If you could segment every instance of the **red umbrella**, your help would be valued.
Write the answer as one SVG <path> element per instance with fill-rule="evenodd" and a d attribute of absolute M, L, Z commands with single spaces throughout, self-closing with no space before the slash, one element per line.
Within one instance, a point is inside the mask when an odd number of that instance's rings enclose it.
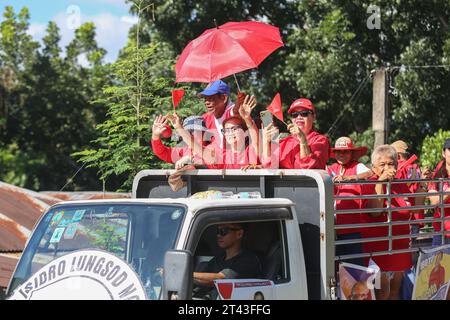
<path fill-rule="evenodd" d="M 219 27 L 206 30 L 203 34 L 189 43 L 182 52 L 176 64 L 176 82 L 211 82 L 248 69 L 255 68 L 269 55 L 275 50 L 283 45 L 278 28 L 261 22 L 249 21 L 251 22 L 229 22 Z"/>

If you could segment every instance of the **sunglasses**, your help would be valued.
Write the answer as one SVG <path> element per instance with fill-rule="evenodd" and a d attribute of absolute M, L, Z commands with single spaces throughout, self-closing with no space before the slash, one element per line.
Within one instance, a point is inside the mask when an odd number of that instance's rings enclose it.
<path fill-rule="evenodd" d="M 302 110 L 304 111 L 294 112 L 293 111 L 292 116 L 295 118 L 299 116 L 300 115 L 302 117 L 307 117 L 311 114 L 312 114 L 314 113 L 310 110 Z"/>
<path fill-rule="evenodd" d="M 222 228 L 218 228 L 217 231 L 217 235 L 224 236 L 225 236 L 232 231 L 238 231 L 243 229 L 241 228 L 224 227 Z"/>
<path fill-rule="evenodd" d="M 228 128 L 224 128 L 221 130 L 223 134 L 231 134 L 238 130 L 239 129 L 243 128 L 242 127 L 238 125 Z"/>

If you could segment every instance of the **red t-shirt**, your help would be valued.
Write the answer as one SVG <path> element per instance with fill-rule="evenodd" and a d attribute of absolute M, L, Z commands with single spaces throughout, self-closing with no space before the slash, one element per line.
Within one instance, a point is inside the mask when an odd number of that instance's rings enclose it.
<path fill-rule="evenodd" d="M 428 189 L 430 191 L 439 191 L 439 184 L 437 183 L 430 183 Z M 446 166 L 444 162 L 441 162 L 437 167 L 433 175 L 433 179 L 438 177 L 437 173 L 439 169 L 440 171 L 442 166 Z M 441 230 L 441 223 L 439 222 L 433 222 L 433 227 L 436 232 L 440 232 Z M 443 191 L 446 192 L 450 191 L 450 183 L 447 181 L 443 183 Z M 444 230 L 446 231 L 450 230 L 450 220 L 446 220 L 448 221 L 444 221 Z M 444 216 L 449 218 L 450 214 L 450 207 L 446 208 L 444 208 Z M 438 208 L 434 213 L 434 218 L 440 218 L 441 216 L 440 209 Z M 444 170 L 444 177 L 446 174 L 446 177 L 450 178 L 450 173 L 446 173 Z M 450 204 L 450 196 L 444 203 L 446 204 Z M 450 234 L 447 234 L 446 237 L 450 237 Z"/>
<path fill-rule="evenodd" d="M 419 168 L 417 164 L 402 165 L 407 161 L 403 160 L 398 160 L 398 169 L 395 177 L 396 179 L 407 180 L 411 179 L 412 180 L 421 178 L 421 173 Z M 417 183 L 408 183 L 406 184 L 408 188 L 410 193 L 416 193 L 420 185 L 421 184 Z M 413 219 L 419 220 L 424 219 L 424 213 L 422 209 L 421 211 L 413 215 Z M 424 223 L 420 223 L 419 226 L 422 227 L 424 226 Z"/>
<path fill-rule="evenodd" d="M 398 160 L 398 168 L 396 176 L 396 179 L 408 180 L 409 179 L 413 180 L 422 178 L 421 177 L 421 173 L 420 169 L 417 164 L 402 165 L 407 161 L 402 160 Z M 415 193 L 419 187 L 419 183 L 408 183 L 407 185 L 411 193 Z"/>
<path fill-rule="evenodd" d="M 298 139 L 292 136 L 280 140 L 280 168 L 291 169 L 325 169 L 327 160 L 328 160 L 330 152 L 330 145 L 327 137 L 312 130 L 307 136 L 307 143 L 312 153 L 303 158 L 300 158 L 300 147 Z"/>
<path fill-rule="evenodd" d="M 245 150 L 241 152 L 234 152 L 229 148 L 223 149 L 219 147 L 216 143 L 210 145 L 214 148 L 213 153 L 215 156 L 214 162 L 205 161 L 209 169 L 239 169 L 250 164 L 259 164 L 258 158 L 252 146 L 246 146 Z"/>
<path fill-rule="evenodd" d="M 174 163 L 180 159 L 184 156 L 192 154 L 188 146 L 182 147 L 168 147 L 164 145 L 160 139 L 156 140 L 152 139 L 151 142 L 152 149 L 155 155 L 162 160 L 169 163 Z"/>
<path fill-rule="evenodd" d="M 375 191 L 372 185 L 365 184 L 353 185 L 340 184 L 335 186 L 334 191 L 335 196 L 356 196 L 373 194 Z M 353 210 L 365 208 L 367 207 L 367 199 L 355 199 L 351 200 L 336 200 L 335 205 L 336 210 Z M 360 213 L 353 213 L 351 214 L 336 214 L 336 225 L 349 224 L 366 223 L 366 216 Z M 359 163 L 356 161 L 352 161 L 343 167 L 344 170 L 342 174 L 346 176 L 351 175 L 357 175 L 357 167 Z M 327 168 L 328 173 L 332 176 L 341 174 L 342 165 L 335 163 Z M 341 229 L 336 231 L 337 234 L 346 234 L 359 232 L 363 232 L 365 228 L 351 228 L 347 229 Z"/>
<path fill-rule="evenodd" d="M 218 121 L 220 126 L 222 125 L 223 121 L 233 116 L 232 112 L 233 110 L 234 104 L 229 104 L 226 108 L 224 112 L 224 113 L 220 119 L 216 119 L 213 113 L 207 112 L 202 115 L 206 128 L 208 128 L 212 134 L 211 143 L 215 142 L 219 142 L 220 146 L 222 147 L 222 142 L 223 136 L 220 130 L 217 129 L 223 129 L 221 128 L 217 128 L 216 124 L 216 120 Z"/>
<path fill-rule="evenodd" d="M 379 256 L 373 256 L 373 259 L 378 265 L 382 271 L 402 271 L 412 267 L 412 257 L 411 253 L 397 253 L 392 255 L 388 254 Z M 368 242 L 363 244 L 364 252 L 369 253 L 383 251 L 387 251 L 389 247 L 389 244 L 387 240 L 382 241 Z M 363 237 L 367 238 L 388 236 L 388 226 L 384 227 L 367 227 L 363 233 Z M 402 210 L 400 211 L 392 211 L 392 221 L 407 221 L 411 219 L 411 212 L 408 210 Z M 411 206 L 414 202 L 414 198 L 408 198 L 408 200 L 399 197 L 397 198 L 392 198 L 391 207 L 395 208 Z M 409 224 L 392 226 L 392 235 L 394 236 L 411 234 Z M 392 240 L 392 249 L 410 249 L 410 239 L 402 239 Z M 408 193 L 409 189 L 403 184 L 392 184 L 391 193 L 394 195 Z M 383 213 L 377 217 L 373 217 L 366 213 L 366 218 L 369 223 L 384 222 L 388 222 L 388 217 L 387 213 Z M 386 191 L 386 187 L 384 184 L 383 188 L 384 194 Z M 387 198 L 384 203 L 385 208 L 387 205 Z M 369 259 L 365 259 L 367 264 Z M 376 187 L 372 185 L 374 189 Z"/>
<path fill-rule="evenodd" d="M 188 146 L 180 147 L 169 147 L 164 145 L 160 139 L 156 140 L 151 140 L 152 149 L 155 155 L 162 160 L 168 163 L 175 163 L 183 157 L 188 155 L 192 156 L 192 150 Z M 203 164 L 202 160 L 198 155 L 193 157 L 194 164 L 199 165 Z"/>
<path fill-rule="evenodd" d="M 441 265 L 440 265 L 436 268 L 435 266 L 433 269 L 430 274 L 428 286 L 430 287 L 434 284 L 435 285 L 437 290 L 445 283 L 445 268 Z"/>

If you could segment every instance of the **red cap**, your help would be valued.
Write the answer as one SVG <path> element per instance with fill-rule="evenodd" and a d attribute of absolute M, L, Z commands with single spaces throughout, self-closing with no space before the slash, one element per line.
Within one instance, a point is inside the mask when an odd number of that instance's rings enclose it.
<path fill-rule="evenodd" d="M 288 111 L 289 115 L 290 114 L 297 110 L 299 111 L 302 110 L 310 110 L 314 112 L 315 114 L 315 108 L 311 101 L 308 99 L 304 98 L 300 98 L 300 99 L 295 100 L 291 105 Z"/>

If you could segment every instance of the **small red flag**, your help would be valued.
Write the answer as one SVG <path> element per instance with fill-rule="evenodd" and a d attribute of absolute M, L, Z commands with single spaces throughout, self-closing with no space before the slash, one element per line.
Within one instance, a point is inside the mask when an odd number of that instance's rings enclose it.
<path fill-rule="evenodd" d="M 273 115 L 283 122 L 283 114 L 282 109 L 281 98 L 279 93 L 277 93 L 271 103 L 267 108 Z"/>
<path fill-rule="evenodd" d="M 185 91 L 182 89 L 175 89 L 173 90 L 172 91 L 172 98 L 174 109 L 175 109 L 180 101 L 184 95 Z"/>

